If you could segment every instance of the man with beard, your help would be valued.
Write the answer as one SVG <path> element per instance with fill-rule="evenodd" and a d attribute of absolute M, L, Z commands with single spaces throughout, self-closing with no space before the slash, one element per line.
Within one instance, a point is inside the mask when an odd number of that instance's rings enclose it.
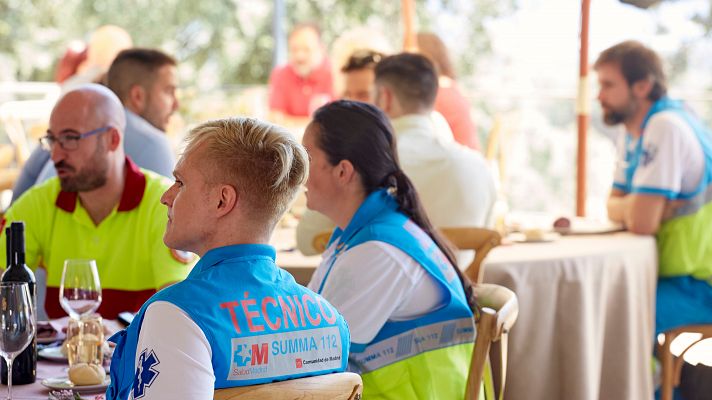
<path fill-rule="evenodd" d="M 618 148 L 618 158 L 613 187 L 608 203 L 608 213 L 611 220 L 621 222 L 634 234 L 656 235 L 659 256 L 659 264 L 656 306 L 656 334 L 682 325 L 712 323 L 712 245 L 712 231 L 709 227 L 712 222 L 712 142 L 709 132 L 685 105 L 667 97 L 665 77 L 659 55 L 637 42 L 625 41 L 602 52 L 595 64 L 600 90 L 598 97 L 604 114 L 604 121 L 610 125 L 622 124 L 626 132 L 621 132 Z"/>
<path fill-rule="evenodd" d="M 149 171 L 140 169 L 124 153 L 123 141 L 126 118 L 122 104 L 113 92 L 101 85 L 86 84 L 62 96 L 51 113 L 47 134 L 40 141 L 49 152 L 58 176 L 28 190 L 8 211 L 3 222 L 24 221 L 26 225 L 26 264 L 32 268 L 46 269 L 46 287 L 45 309 L 50 319 L 65 315 L 58 301 L 64 259 L 95 259 L 102 287 L 103 301 L 98 311 L 106 318 L 115 318 L 120 311 L 137 311 L 145 301 L 160 288 L 184 278 L 189 271 L 192 255 L 171 250 L 163 244 L 162 237 L 167 221 L 166 214 L 160 203 L 160 196 L 170 184 L 167 180 Z M 0 253 L 5 251 L 5 239 L 0 237 Z"/>

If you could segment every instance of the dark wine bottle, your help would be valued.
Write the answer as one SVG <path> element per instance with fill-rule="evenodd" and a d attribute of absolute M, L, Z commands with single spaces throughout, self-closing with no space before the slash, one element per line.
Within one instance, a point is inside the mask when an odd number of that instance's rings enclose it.
<path fill-rule="evenodd" d="M 6 229 L 7 241 L 7 253 L 8 264 L 7 268 L 0 278 L 1 282 L 27 282 L 29 287 L 33 310 L 36 317 L 36 283 L 34 275 L 32 271 L 25 263 L 25 249 L 24 222 L 13 222 L 10 227 Z M 12 385 L 18 385 L 34 383 L 36 378 L 37 350 L 35 334 L 30 344 L 23 352 L 16 356 L 13 363 L 12 380 Z M 7 384 L 7 367 L 3 362 L 0 374 L 3 384 Z"/>

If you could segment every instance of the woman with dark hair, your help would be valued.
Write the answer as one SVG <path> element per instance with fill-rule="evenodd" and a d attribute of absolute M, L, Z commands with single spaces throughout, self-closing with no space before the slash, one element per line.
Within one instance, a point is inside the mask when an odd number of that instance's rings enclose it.
<path fill-rule="evenodd" d="M 307 206 L 331 218 L 337 226 L 309 287 L 330 301 L 345 317 L 350 327 L 351 339 L 350 369 L 361 374 L 364 382 L 364 398 L 421 399 L 463 399 L 474 337 L 473 309 L 475 305 L 471 285 L 458 269 L 452 251 L 429 222 L 411 182 L 401 169 L 397 157 L 395 135 L 386 116 L 377 108 L 369 104 L 349 101 L 337 101 L 317 109 L 302 141 L 311 159 L 307 190 Z"/>

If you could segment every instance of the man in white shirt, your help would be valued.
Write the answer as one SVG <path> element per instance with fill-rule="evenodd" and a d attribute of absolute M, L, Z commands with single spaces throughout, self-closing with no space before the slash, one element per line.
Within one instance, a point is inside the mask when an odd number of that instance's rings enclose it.
<path fill-rule="evenodd" d="M 481 226 L 488 226 L 490 213 L 496 197 L 494 179 L 482 155 L 451 140 L 445 140 L 438 132 L 437 125 L 431 117 L 438 88 L 438 79 L 432 63 L 421 55 L 403 53 L 385 58 L 375 66 L 376 92 L 375 105 L 382 109 L 389 117 L 397 136 L 397 151 L 402 168 L 415 185 L 426 212 L 435 227 Z M 315 236 L 322 232 L 332 230 L 333 226 L 329 219 L 313 211 L 306 211 L 297 228 L 297 247 L 305 254 L 316 254 L 313 244 Z"/>

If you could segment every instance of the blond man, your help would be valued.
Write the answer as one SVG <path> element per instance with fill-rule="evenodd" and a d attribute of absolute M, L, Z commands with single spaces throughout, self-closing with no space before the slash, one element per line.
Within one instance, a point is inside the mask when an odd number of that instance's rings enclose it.
<path fill-rule="evenodd" d="M 347 363 L 349 336 L 345 320 L 323 298 L 296 283 L 291 275 L 275 266 L 275 249 L 268 244 L 272 231 L 307 177 L 308 159 L 304 148 L 281 128 L 252 119 L 234 118 L 207 122 L 192 130 L 187 139 L 187 146 L 174 171 L 175 183 L 160 199 L 168 208 L 168 222 L 163 241 L 175 248 L 196 253 L 202 257 L 187 279 L 158 293 L 146 302 L 130 326 L 112 338 L 118 345 L 111 365 L 112 385 L 107 392 L 107 399 L 160 399 L 175 398 L 212 399 L 214 389 L 256 384 L 345 370 Z"/>

